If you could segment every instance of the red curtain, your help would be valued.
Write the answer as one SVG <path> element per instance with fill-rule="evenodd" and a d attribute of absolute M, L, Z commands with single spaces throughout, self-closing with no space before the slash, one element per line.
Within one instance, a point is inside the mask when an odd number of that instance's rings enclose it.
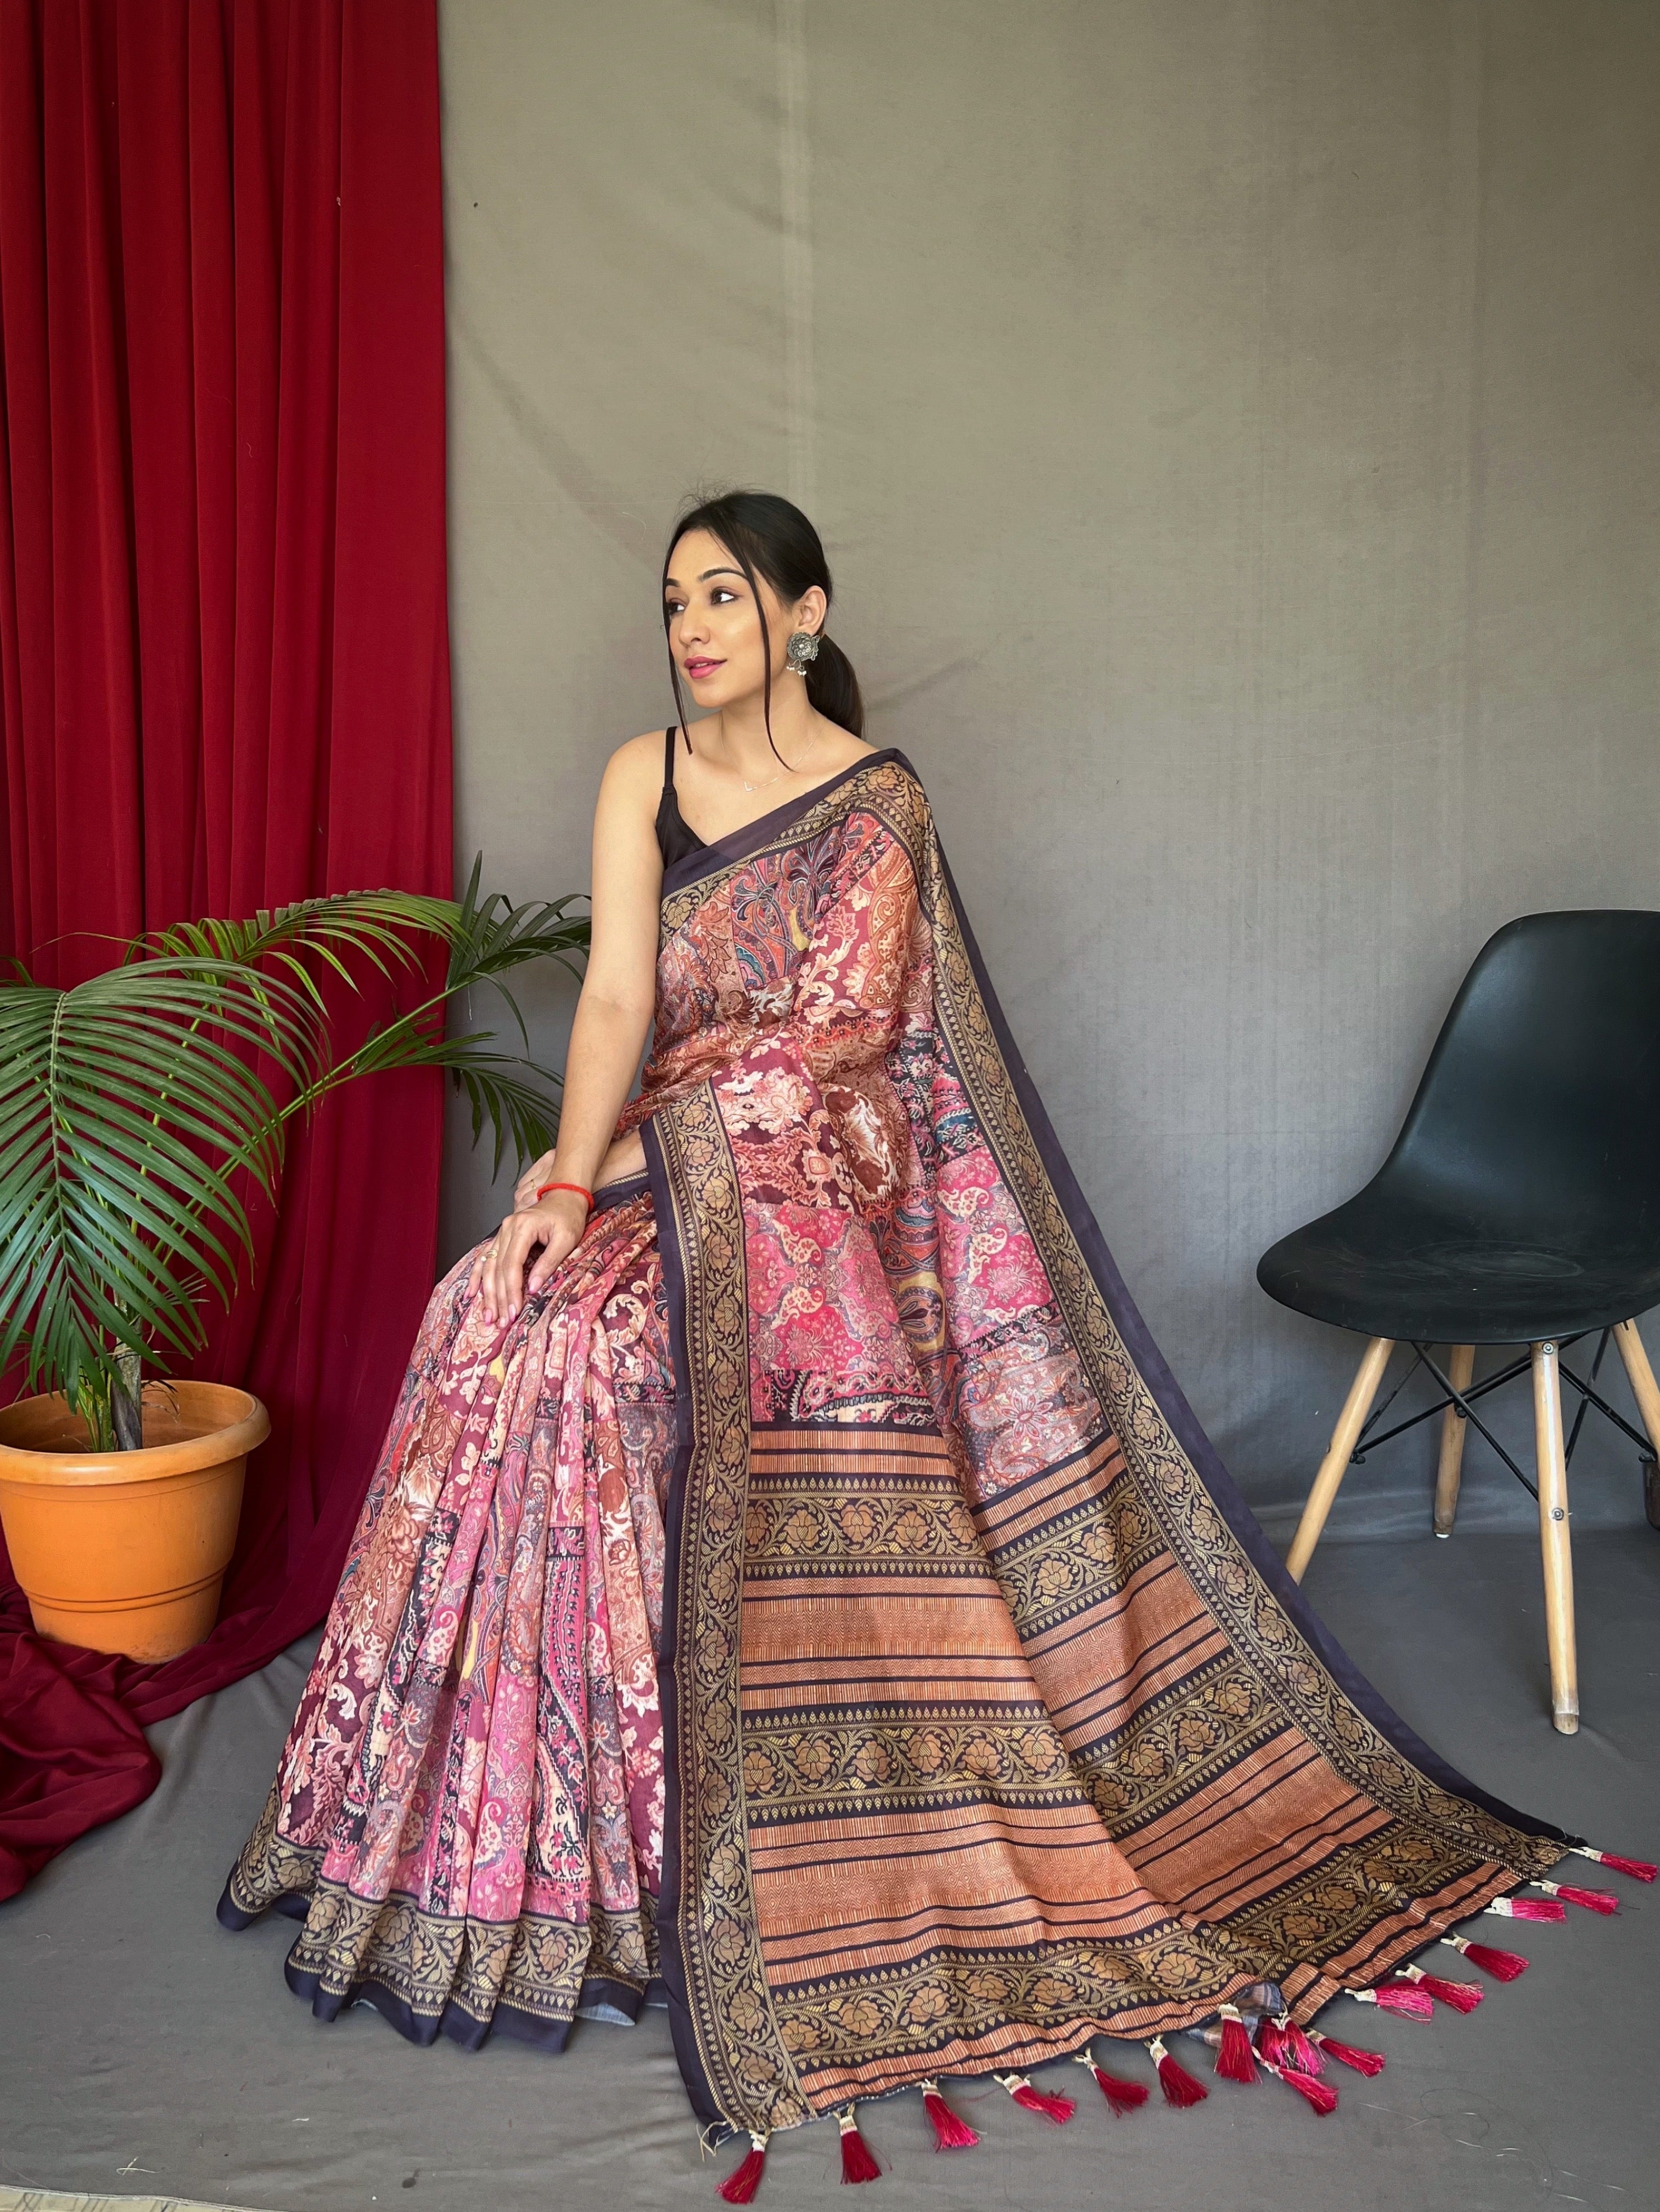
<path fill-rule="evenodd" d="M 453 882 L 445 550 L 442 257 L 435 0 L 0 0 L 0 690 L 7 836 L 0 847 L 0 929 L 39 979 L 70 982 L 109 963 L 106 938 L 200 914 L 239 915 L 313 893 L 384 885 L 447 893 Z M 149 1668 L 37 1640 L 9 1572 L 0 1572 L 0 1897 L 74 1836 L 139 1802 L 157 1777 L 141 1727 L 260 1666 L 325 1613 L 434 1273 L 442 1079 L 430 1072 L 371 1079 L 333 1100 L 294 1149 L 251 1284 L 198 1370 L 243 1382 L 271 1407 L 274 1435 L 251 1465 L 240 1538 L 214 1636 L 175 1662 Z"/>

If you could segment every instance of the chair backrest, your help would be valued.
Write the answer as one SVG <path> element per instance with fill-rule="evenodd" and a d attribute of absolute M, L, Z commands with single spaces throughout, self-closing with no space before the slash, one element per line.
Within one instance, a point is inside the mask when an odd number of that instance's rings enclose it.
<path fill-rule="evenodd" d="M 1660 912 L 1587 909 L 1526 915 L 1500 928 L 1477 955 L 1450 1010 L 1396 1143 L 1377 1182 L 1415 1184 L 1440 1204 L 1467 1206 L 1473 1218 L 1513 1224 L 1525 1241 L 1555 1234 L 1629 1249 L 1660 1240 Z"/>

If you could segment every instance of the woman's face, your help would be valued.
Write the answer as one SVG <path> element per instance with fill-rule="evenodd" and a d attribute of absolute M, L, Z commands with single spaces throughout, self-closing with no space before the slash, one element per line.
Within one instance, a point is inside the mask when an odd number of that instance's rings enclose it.
<path fill-rule="evenodd" d="M 702 709 L 715 710 L 762 693 L 765 674 L 761 630 L 754 592 L 733 553 L 710 533 L 696 530 L 680 538 L 672 550 L 664 592 L 670 647 L 694 700 Z M 764 579 L 758 579 L 771 651 L 772 675 L 775 684 L 782 675 L 787 637 L 796 629 L 817 629 L 823 622 L 824 594 L 815 586 L 793 605 L 781 603 Z"/>

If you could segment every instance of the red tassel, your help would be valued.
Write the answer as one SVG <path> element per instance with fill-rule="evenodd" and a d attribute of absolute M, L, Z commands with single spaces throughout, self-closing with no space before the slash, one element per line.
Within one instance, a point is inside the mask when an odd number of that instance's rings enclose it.
<path fill-rule="evenodd" d="M 1281 2081 L 1301 2095 L 1310 2105 L 1317 2116 L 1325 2116 L 1335 2110 L 1339 2100 L 1337 2093 L 1327 2083 L 1301 2072 L 1277 2068 L 1270 2069 Z"/>
<path fill-rule="evenodd" d="M 1288 2018 L 1284 2028 L 1285 2063 L 1307 2075 L 1316 2075 L 1323 2071 L 1323 2063 L 1317 2048 L 1300 2026 Z"/>
<path fill-rule="evenodd" d="M 1484 2000 L 1485 1991 L 1479 1984 L 1452 1982 L 1419 1970 L 1414 1976 L 1414 1985 L 1462 2014 L 1473 2012 Z"/>
<path fill-rule="evenodd" d="M 1589 1890 L 1572 1886 L 1554 1884 L 1549 1886 L 1553 1893 L 1566 1903 L 1574 1905 L 1602 1915 L 1613 1915 L 1618 1911 L 1619 1898 L 1613 1893 Z"/>
<path fill-rule="evenodd" d="M 1074 2100 L 1066 2097 L 1042 2092 L 1029 2082 L 1024 2082 L 1012 2091 L 1014 2101 L 1026 2109 L 1043 2115 L 1058 2124 L 1065 2124 L 1073 2116 L 1076 2107 Z"/>
<path fill-rule="evenodd" d="M 718 2188 L 717 2195 L 730 2204 L 750 2203 L 755 2197 L 764 2168 L 766 2138 L 751 2136 L 751 2148 L 739 2166 Z"/>
<path fill-rule="evenodd" d="M 924 2108 L 934 2128 L 937 2150 L 974 2147 L 980 2140 L 976 2132 L 950 2107 L 934 2082 L 923 2083 Z"/>
<path fill-rule="evenodd" d="M 1162 2091 L 1167 2104 L 1178 2109 L 1189 2107 L 1205 2100 L 1208 2094 L 1205 2087 L 1169 2053 L 1161 2039 L 1156 2039 L 1148 2047 L 1155 2060 Z"/>
<path fill-rule="evenodd" d="M 1395 1984 L 1386 1985 L 1371 1992 L 1363 1993 L 1382 2008 L 1404 2017 L 1423 2020 L 1432 2018 L 1434 2010 L 1433 2000 L 1427 1991 L 1410 1984 Z"/>
<path fill-rule="evenodd" d="M 1286 2041 L 1284 2016 L 1277 2017 L 1265 2015 L 1260 2022 L 1256 2035 L 1256 2049 L 1263 2062 L 1271 2066 L 1282 2063 Z"/>
<path fill-rule="evenodd" d="M 1542 1923 L 1559 1923 L 1566 1920 L 1566 1909 L 1554 1897 L 1536 1899 L 1511 1897 L 1497 1900 L 1487 1908 L 1487 1911 L 1499 1917 L 1508 1917 Z"/>
<path fill-rule="evenodd" d="M 1465 1941 L 1457 1947 L 1472 1965 L 1490 1973 L 1501 1981 L 1508 1983 L 1518 1978 L 1528 1967 L 1529 1961 L 1519 1954 L 1478 1942 Z"/>
<path fill-rule="evenodd" d="M 879 2178 L 882 2171 L 857 2126 L 854 2106 L 850 2106 L 837 2114 L 840 2133 L 843 2184 L 864 2183 Z"/>
<path fill-rule="evenodd" d="M 1316 2030 L 1312 2032 L 1314 2039 L 1323 2053 L 1370 2078 L 1384 2070 L 1386 2061 L 1382 2054 L 1348 2045 Z"/>
<path fill-rule="evenodd" d="M 1250 2039 L 1237 2010 L 1231 2007 L 1222 2008 L 1220 2040 L 1214 2069 L 1219 2076 L 1243 2084 L 1254 2083 L 1256 2070 Z"/>
<path fill-rule="evenodd" d="M 1148 2091 L 1143 2084 L 1125 2081 L 1110 2074 L 1093 2061 L 1085 2051 L 1073 2054 L 1077 2061 L 1088 2066 L 1113 2112 L 1120 2117 L 1141 2106 L 1147 2101 Z"/>
<path fill-rule="evenodd" d="M 1660 1870 L 1655 1864 L 1595 1850 L 1585 1846 L 1574 1847 L 1577 1853 L 1623 1875 L 1644 1882 L 1653 1882 Z"/>

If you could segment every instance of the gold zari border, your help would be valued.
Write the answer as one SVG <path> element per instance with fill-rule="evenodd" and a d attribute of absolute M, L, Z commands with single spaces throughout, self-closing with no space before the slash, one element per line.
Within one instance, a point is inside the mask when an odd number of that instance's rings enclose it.
<path fill-rule="evenodd" d="M 749 1854 L 739 1727 L 739 1661 L 750 1443 L 749 1334 L 744 1215 L 735 1164 L 711 1086 L 706 1084 L 660 1109 L 654 1120 L 668 1183 L 684 1285 L 687 1376 L 694 1434 L 684 1495 L 676 1592 L 680 1891 L 678 1923 L 690 2021 L 710 2093 L 732 2125 L 760 2134 L 795 2125 L 812 2117 L 778 2028 L 762 1958 Z"/>

